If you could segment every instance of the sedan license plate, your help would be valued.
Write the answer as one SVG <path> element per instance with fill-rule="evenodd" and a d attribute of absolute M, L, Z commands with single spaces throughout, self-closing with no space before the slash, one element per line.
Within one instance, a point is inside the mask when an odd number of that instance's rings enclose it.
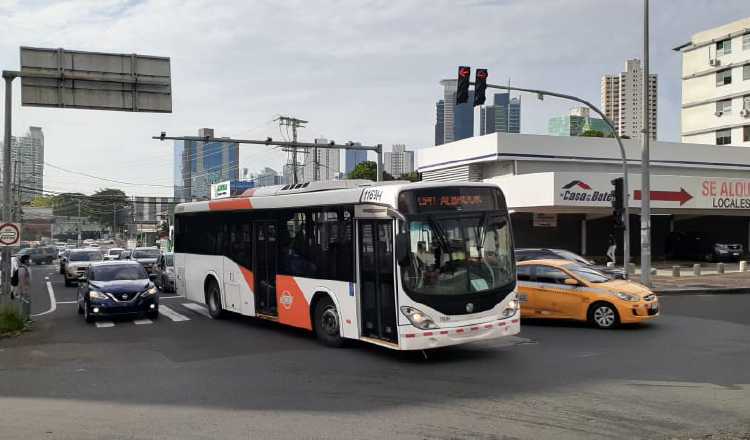
<path fill-rule="evenodd" d="M 649 305 L 649 308 L 652 310 L 658 310 L 658 303 L 653 303 Z"/>

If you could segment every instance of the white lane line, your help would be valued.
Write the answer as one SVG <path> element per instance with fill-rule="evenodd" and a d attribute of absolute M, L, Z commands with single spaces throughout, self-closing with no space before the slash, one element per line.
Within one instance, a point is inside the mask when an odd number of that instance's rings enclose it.
<path fill-rule="evenodd" d="M 205 316 L 209 318 L 211 318 L 210 314 L 207 309 L 207 308 L 201 305 L 194 303 L 183 303 L 181 305 L 195 312 Z"/>
<path fill-rule="evenodd" d="M 176 322 L 183 321 L 187 321 L 191 319 L 187 317 L 160 303 L 159 308 L 159 313 Z"/>
<path fill-rule="evenodd" d="M 75 301 L 58 301 L 57 304 L 74 304 L 77 302 Z"/>
<path fill-rule="evenodd" d="M 183 298 L 185 297 L 180 295 L 166 296 L 162 296 L 160 295 L 159 299 L 170 299 L 179 298 Z"/>
<path fill-rule="evenodd" d="M 57 305 L 53 288 L 51 282 L 47 280 L 46 284 L 50 300 L 50 307 L 47 311 L 36 314 L 30 315 L 33 317 L 45 315 L 54 312 L 56 309 Z"/>
<path fill-rule="evenodd" d="M 95 322 L 96 327 L 101 328 L 113 327 L 115 326 L 114 322 L 108 321 L 99 321 Z"/>
<path fill-rule="evenodd" d="M 153 324 L 153 321 L 149 319 L 138 319 L 133 321 L 133 323 L 137 325 L 144 325 Z"/>

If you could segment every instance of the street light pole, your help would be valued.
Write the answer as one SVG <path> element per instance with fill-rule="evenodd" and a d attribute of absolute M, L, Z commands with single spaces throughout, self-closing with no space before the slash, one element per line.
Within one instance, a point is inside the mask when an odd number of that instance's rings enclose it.
<path fill-rule="evenodd" d="M 2 222 L 11 222 L 12 191 L 11 193 L 11 135 L 12 131 L 11 127 L 12 123 L 12 83 L 17 75 L 17 72 L 7 71 L 3 71 L 2 76 L 5 82 L 4 131 L 2 180 L 3 186 L 3 197 Z M 11 259 L 11 252 L 8 246 L 2 248 L 2 260 L 0 262 L 3 302 L 7 302 L 10 297 Z"/>
<path fill-rule="evenodd" d="M 511 91 L 512 90 L 523 92 L 534 93 L 541 99 L 546 95 L 569 100 L 581 103 L 592 109 L 605 121 L 612 131 L 620 149 L 623 175 L 624 226 L 623 251 L 623 263 L 625 278 L 629 277 L 628 269 L 630 257 L 630 232 L 629 209 L 629 190 L 628 167 L 627 156 L 620 136 L 611 120 L 597 107 L 585 100 L 574 96 L 543 90 L 487 84 L 488 88 L 498 89 Z"/>
<path fill-rule="evenodd" d="M 651 228 L 650 187 L 650 152 L 649 148 L 650 134 L 649 120 L 650 116 L 649 94 L 650 90 L 649 67 L 649 0 L 644 0 L 643 56 L 644 60 L 642 75 L 642 131 L 641 186 L 641 273 L 640 277 L 641 283 L 647 287 L 651 287 L 651 244 L 650 240 Z"/>

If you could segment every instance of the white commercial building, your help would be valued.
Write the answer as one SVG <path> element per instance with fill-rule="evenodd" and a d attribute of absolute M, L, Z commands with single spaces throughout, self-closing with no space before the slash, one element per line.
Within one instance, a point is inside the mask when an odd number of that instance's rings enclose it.
<path fill-rule="evenodd" d="M 612 74 L 604 75 L 601 80 L 601 106 L 607 116 L 616 127 L 620 136 L 627 136 L 634 139 L 640 138 L 642 127 L 643 112 L 642 101 L 642 88 L 643 72 L 640 60 L 636 59 L 626 60 L 625 71 L 618 74 Z M 657 78 L 656 74 L 649 74 L 649 121 L 650 139 L 655 140 L 657 136 Z"/>
<path fill-rule="evenodd" d="M 384 152 L 384 170 L 392 176 L 397 177 L 414 172 L 414 152 L 412 151 L 406 150 L 406 146 L 402 144 L 394 144 L 391 152 Z"/>
<path fill-rule="evenodd" d="M 689 42 L 674 49 L 682 53 L 682 96 L 681 129 L 683 142 L 722 145 L 733 145 L 750 146 L 750 17 L 729 24 L 694 34 Z"/>
<path fill-rule="evenodd" d="M 425 181 L 480 181 L 497 183 L 504 191 L 512 215 L 515 244 L 520 247 L 557 247 L 594 256 L 604 255 L 613 226 L 612 207 L 612 180 L 622 175 L 620 154 L 615 140 L 606 138 L 568 137 L 497 133 L 417 150 L 417 170 Z M 651 145 L 652 230 L 653 254 L 657 258 L 670 254 L 670 239 L 680 234 L 699 234 L 708 241 L 739 243 L 750 248 L 750 148 L 726 147 L 719 156 L 714 145 L 655 142 Z M 631 209 L 631 249 L 634 256 L 639 255 L 640 165 L 640 142 L 634 138 L 624 142 L 630 166 L 629 203 Z"/>

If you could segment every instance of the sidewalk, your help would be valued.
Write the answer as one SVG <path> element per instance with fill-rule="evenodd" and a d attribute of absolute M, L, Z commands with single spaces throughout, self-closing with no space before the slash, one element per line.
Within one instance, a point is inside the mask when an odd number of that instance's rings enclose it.
<path fill-rule="evenodd" d="M 653 277 L 653 289 L 656 293 L 663 294 L 691 294 L 746 293 L 750 294 L 750 272 L 735 272 L 722 274 L 710 273 L 699 276 L 692 275 L 680 277 L 671 277 L 671 271 L 662 276 L 661 271 L 657 271 L 657 275 Z"/>

